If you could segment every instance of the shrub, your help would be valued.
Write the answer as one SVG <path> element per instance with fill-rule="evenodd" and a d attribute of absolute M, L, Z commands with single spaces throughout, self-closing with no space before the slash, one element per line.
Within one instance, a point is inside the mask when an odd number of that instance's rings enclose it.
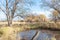
<path fill-rule="evenodd" d="M 52 22 L 54 23 L 49 23 L 49 27 L 52 28 L 57 28 L 57 27 L 56 23 Z"/>
<path fill-rule="evenodd" d="M 57 24 L 57 28 L 60 28 L 60 23 L 59 22 L 55 23 Z"/>

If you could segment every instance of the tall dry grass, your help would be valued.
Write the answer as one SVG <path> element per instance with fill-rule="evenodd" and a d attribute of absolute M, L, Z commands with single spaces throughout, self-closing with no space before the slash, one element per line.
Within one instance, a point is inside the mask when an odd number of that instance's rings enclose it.
<path fill-rule="evenodd" d="M 23 27 L 19 28 L 21 27 L 1 27 L 0 30 L 0 40 L 17 40 L 17 33 L 19 33 L 19 32 L 24 30 L 24 28 Z"/>

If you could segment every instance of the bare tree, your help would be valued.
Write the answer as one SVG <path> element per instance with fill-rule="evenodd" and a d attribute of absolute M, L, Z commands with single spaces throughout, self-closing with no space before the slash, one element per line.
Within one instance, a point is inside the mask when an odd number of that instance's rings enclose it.
<path fill-rule="evenodd" d="M 52 16 L 53 14 L 59 14 L 56 16 L 56 15 L 53 17 L 55 19 L 55 23 L 57 20 L 56 20 L 56 17 L 60 20 L 60 0 L 43 0 L 43 2 L 44 4 L 42 5 L 47 6 L 55 10 L 53 11 Z M 48 1 L 50 1 L 48 2 Z M 55 18 L 54 17 L 55 17 Z"/>
<path fill-rule="evenodd" d="M 12 25 L 12 21 L 14 17 L 16 11 L 18 7 L 17 5 L 20 4 L 18 3 L 23 1 L 21 0 L 4 0 L 6 4 L 3 5 L 2 3 L 1 3 L 4 7 L 5 8 L 4 10 L 1 6 L 0 8 L 2 11 L 2 13 L 3 11 L 6 16 L 8 22 L 8 26 L 11 26 Z M 6 6 L 4 6 L 4 5 L 5 5 Z"/>
<path fill-rule="evenodd" d="M 59 13 L 55 10 L 54 10 L 51 15 L 52 20 L 56 23 L 58 21 L 58 17 Z"/>
<path fill-rule="evenodd" d="M 60 0 L 49 0 L 49 3 L 48 0 L 43 0 L 45 4 L 42 5 L 49 6 L 51 8 L 52 8 L 60 13 L 60 7 L 59 9 L 60 5 Z"/>
<path fill-rule="evenodd" d="M 30 11 L 27 11 L 27 10 L 30 10 L 28 7 L 25 11 L 24 6 L 28 6 L 29 7 L 30 6 L 32 1 L 28 0 L 27 2 L 26 0 L 4 0 L 6 4 L 2 4 L 2 3 L 1 4 L 3 5 L 0 7 L 1 10 L 2 10 L 2 12 L 4 12 L 5 15 L 5 14 L 8 22 L 8 26 L 11 26 L 12 25 L 12 20 L 13 20 L 13 18 L 17 17 L 18 16 L 22 18 L 25 18 L 26 16 L 29 15 L 29 13 Z M 29 4 L 29 5 L 26 5 L 26 4 Z M 5 8 L 2 8 L 2 6 Z M 27 13 L 28 13 L 28 14 Z"/>

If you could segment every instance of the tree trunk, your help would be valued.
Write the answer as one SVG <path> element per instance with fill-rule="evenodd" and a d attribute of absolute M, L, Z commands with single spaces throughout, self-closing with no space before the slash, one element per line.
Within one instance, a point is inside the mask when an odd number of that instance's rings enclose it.
<path fill-rule="evenodd" d="M 12 26 L 12 19 L 8 14 L 7 18 L 8 26 Z"/>
<path fill-rule="evenodd" d="M 12 17 L 10 20 L 10 26 L 12 26 Z"/>
<path fill-rule="evenodd" d="M 12 20 L 8 20 L 8 26 L 12 26 Z"/>
<path fill-rule="evenodd" d="M 8 5 L 8 0 L 6 0 L 6 14 L 8 25 L 9 27 L 10 25 L 10 17 Z"/>

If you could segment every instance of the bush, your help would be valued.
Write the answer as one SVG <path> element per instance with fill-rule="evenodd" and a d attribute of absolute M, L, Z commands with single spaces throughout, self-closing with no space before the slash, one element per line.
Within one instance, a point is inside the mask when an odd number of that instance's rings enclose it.
<path fill-rule="evenodd" d="M 60 23 L 58 22 L 56 24 L 58 29 L 59 27 L 60 29 Z"/>
<path fill-rule="evenodd" d="M 52 28 L 57 28 L 57 24 L 53 22 L 54 23 L 49 23 L 49 27 Z"/>

